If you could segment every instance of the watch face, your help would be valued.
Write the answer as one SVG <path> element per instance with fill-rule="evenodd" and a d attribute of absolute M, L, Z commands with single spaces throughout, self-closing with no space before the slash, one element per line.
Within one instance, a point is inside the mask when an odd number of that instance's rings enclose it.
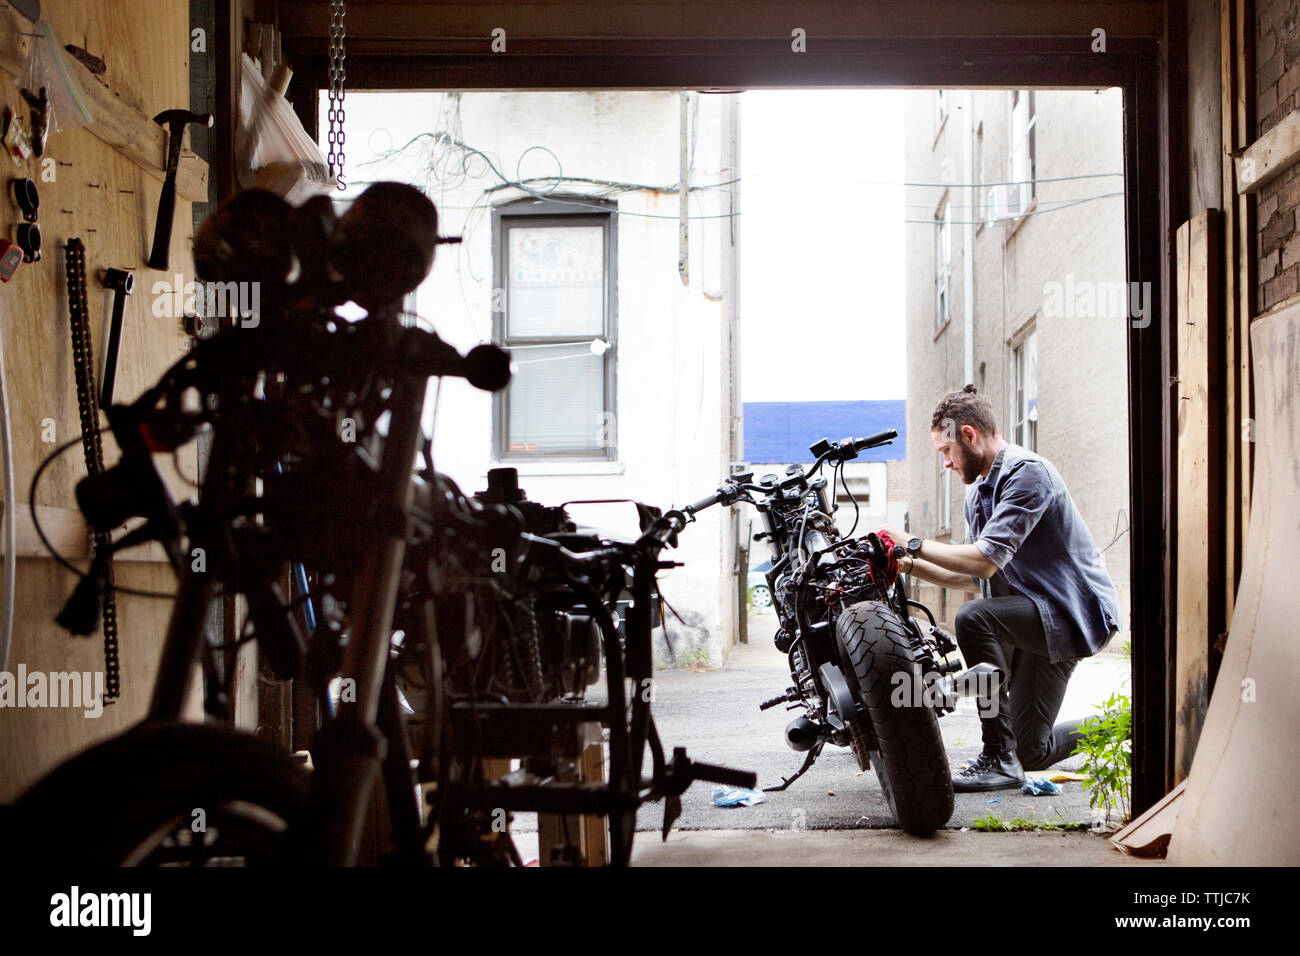
<path fill-rule="evenodd" d="M 918 537 L 912 537 L 907 544 L 907 550 L 910 554 L 914 555 L 918 553 L 922 544 L 922 538 Z"/>

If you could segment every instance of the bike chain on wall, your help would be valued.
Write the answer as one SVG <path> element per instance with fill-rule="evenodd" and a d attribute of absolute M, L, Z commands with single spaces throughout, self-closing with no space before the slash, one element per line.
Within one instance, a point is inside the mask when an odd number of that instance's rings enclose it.
<path fill-rule="evenodd" d="M 94 355 L 90 336 L 84 243 L 78 238 L 70 238 L 66 244 L 65 260 L 73 357 L 82 441 L 87 473 L 95 476 L 104 472 L 102 441 L 94 378 Z M 102 605 L 105 660 L 105 703 L 110 703 L 120 696 L 120 673 L 117 618 L 112 565 L 108 557 L 111 537 L 107 532 L 94 532 L 94 556 L 104 555 L 103 570 L 104 593 Z"/>

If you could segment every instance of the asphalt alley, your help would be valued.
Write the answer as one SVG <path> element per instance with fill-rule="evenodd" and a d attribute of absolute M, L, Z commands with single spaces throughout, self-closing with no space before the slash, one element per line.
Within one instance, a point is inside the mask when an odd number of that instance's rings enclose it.
<path fill-rule="evenodd" d="M 803 755 L 790 750 L 783 741 L 783 727 L 793 715 L 780 707 L 761 713 L 757 704 L 781 692 L 790 683 L 785 658 L 772 645 L 776 616 L 756 613 L 750 616 L 750 645 L 736 645 L 723 668 L 704 672 L 669 670 L 658 672 L 653 711 L 665 749 L 684 745 L 691 758 L 758 772 L 760 787 L 775 785 L 798 769 Z M 889 828 L 893 824 L 873 769 L 861 774 L 849 749 L 827 746 L 813 768 L 784 792 L 767 793 L 765 802 L 753 807 L 719 808 L 712 803 L 712 784 L 695 783 L 682 798 L 682 814 L 674 826 L 681 830 Z M 976 818 L 994 814 L 1006 821 L 1018 817 L 1058 822 L 1092 821 L 1087 793 L 1081 782 L 1060 783 L 1061 795 L 1034 798 L 1014 790 L 983 794 L 958 794 L 949 828 L 969 827 Z M 1078 665 L 1061 712 L 1064 718 L 1095 712 L 1110 693 L 1126 684 L 1130 662 L 1110 650 Z M 963 700 L 957 713 L 946 716 L 940 722 L 951 765 L 955 770 L 980 751 L 980 734 L 973 701 Z M 662 824 L 662 803 L 643 806 L 637 828 L 656 831 Z M 1078 768 L 1080 758 L 1074 757 L 1032 777 Z"/>

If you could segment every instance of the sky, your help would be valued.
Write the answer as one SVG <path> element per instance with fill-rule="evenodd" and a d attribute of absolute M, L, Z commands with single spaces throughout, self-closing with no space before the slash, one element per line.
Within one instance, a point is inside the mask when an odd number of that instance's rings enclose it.
<path fill-rule="evenodd" d="M 741 96 L 740 299 L 741 325 L 741 386 L 743 401 L 904 399 L 906 386 L 904 286 L 903 91 L 747 91 Z"/>

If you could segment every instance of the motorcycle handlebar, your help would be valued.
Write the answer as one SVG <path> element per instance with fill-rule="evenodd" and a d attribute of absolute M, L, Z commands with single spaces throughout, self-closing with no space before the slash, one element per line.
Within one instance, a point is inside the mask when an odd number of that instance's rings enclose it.
<path fill-rule="evenodd" d="M 886 443 L 899 436 L 896 429 L 887 429 L 868 437 L 854 440 L 853 447 L 855 450 L 860 451 Z"/>
<path fill-rule="evenodd" d="M 496 346 L 484 344 L 473 348 L 463 356 L 454 348 L 434 333 L 423 331 L 415 364 L 421 374 L 431 377 L 440 376 L 464 377 L 470 384 L 481 390 L 495 392 L 505 388 L 511 379 L 510 358 L 509 352 Z"/>
<path fill-rule="evenodd" d="M 755 787 L 757 782 L 757 773 L 750 771 L 744 771 L 695 761 L 691 761 L 691 775 L 696 780 L 715 783 L 738 788 L 751 789 Z"/>
<path fill-rule="evenodd" d="M 858 439 L 848 439 L 832 445 L 820 454 L 808 469 L 774 485 L 763 485 L 748 481 L 734 482 L 717 490 L 714 494 L 681 509 L 687 515 L 693 515 L 723 501 L 735 502 L 741 492 L 756 492 L 769 495 L 793 486 L 800 481 L 806 480 L 825 462 L 832 459 L 845 460 L 856 456 L 856 452 L 887 443 L 898 437 L 897 429 L 887 429 L 870 436 Z M 853 449 L 853 454 L 846 453 L 849 448 Z"/>
<path fill-rule="evenodd" d="M 722 501 L 725 493 L 720 489 L 713 494 L 681 509 L 686 513 L 692 515 L 715 505 Z"/>

